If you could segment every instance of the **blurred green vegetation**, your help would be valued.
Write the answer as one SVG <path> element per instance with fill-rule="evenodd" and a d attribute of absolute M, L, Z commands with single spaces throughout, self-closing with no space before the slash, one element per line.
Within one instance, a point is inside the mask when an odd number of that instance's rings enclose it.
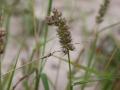
<path fill-rule="evenodd" d="M 0 83 L 0 90 L 16 90 L 17 86 L 21 83 L 21 88 L 24 90 L 41 90 L 39 89 L 40 85 L 40 82 L 42 82 L 44 90 L 57 90 L 56 87 L 52 81 L 47 74 L 43 72 L 44 67 L 48 57 L 52 56 L 59 60 L 63 62 L 69 63 L 72 66 L 72 70 L 71 74 L 72 84 L 73 90 L 75 90 L 74 87 L 78 86 L 80 90 L 85 90 L 87 87 L 92 86 L 97 90 L 119 90 L 120 88 L 120 77 L 119 79 L 120 71 L 119 73 L 120 65 L 120 51 L 119 40 L 116 40 L 116 39 L 113 33 L 115 29 L 114 30 L 114 26 L 119 26 L 120 22 L 114 23 L 102 29 L 100 29 L 101 25 L 97 24 L 92 28 L 96 31 L 90 31 L 87 25 L 87 21 L 86 20 L 88 16 L 84 13 L 80 11 L 81 15 L 80 18 L 82 18 L 82 30 L 83 39 L 85 40 L 89 39 L 91 35 L 94 39 L 90 41 L 90 44 L 84 46 L 83 50 L 80 50 L 80 51 L 76 57 L 75 61 L 71 59 L 70 62 L 65 57 L 61 56 L 57 56 L 51 53 L 46 56 L 45 53 L 46 48 L 46 44 L 52 40 L 47 40 L 47 36 L 49 28 L 45 22 L 44 20 L 39 20 L 35 15 L 35 0 L 29 0 L 25 1 L 27 4 L 26 8 L 19 8 L 19 3 L 20 5 L 21 0 L 12 0 L 11 2 L 8 0 L 0 0 L 0 15 L 4 18 L 0 22 L 1 23 L 0 28 L 4 27 L 7 33 L 5 39 L 6 43 L 5 44 L 5 51 L 4 53 L 0 55 L 0 78 L 1 76 Z M 24 31 L 23 33 L 24 35 L 25 36 L 21 37 L 20 48 L 18 52 L 9 66 L 8 64 L 8 69 L 6 73 L 4 75 L 2 72 L 4 69 L 2 65 L 4 58 L 6 54 L 7 45 L 9 44 L 9 38 L 11 37 L 9 29 L 10 29 L 10 21 L 12 17 L 13 16 L 19 16 L 22 18 L 22 22 Z M 22 65 L 18 68 L 16 67 L 20 56 L 22 52 L 23 49 L 24 51 L 24 43 L 26 42 L 26 38 L 32 38 L 30 37 L 34 38 L 35 42 L 35 46 L 33 47 L 31 52 L 28 56 L 27 61 L 21 60 Z M 53 0 L 48 0 L 48 4 L 46 12 L 46 16 L 49 16 L 51 12 Z M 22 76 L 17 82 L 13 83 L 15 77 L 17 72 L 21 72 Z M 107 29 L 108 30 L 108 34 L 104 36 L 100 33 L 104 33 Z M 81 72 L 82 71 L 86 72 L 82 76 L 77 74 Z M 87 61 L 86 65 L 82 65 L 81 61 Z M 69 82 L 66 85 L 66 89 L 68 90 Z M 70 73 L 67 73 L 68 78 L 69 80 Z M 105 16 L 103 15 L 102 19 Z M 104 18 L 103 21 L 104 23 Z M 20 69 L 21 71 L 18 70 Z"/>

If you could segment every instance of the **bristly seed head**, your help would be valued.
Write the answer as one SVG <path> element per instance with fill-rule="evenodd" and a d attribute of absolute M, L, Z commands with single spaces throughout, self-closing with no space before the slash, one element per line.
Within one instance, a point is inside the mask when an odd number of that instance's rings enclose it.
<path fill-rule="evenodd" d="M 108 0 L 104 0 L 104 3 L 102 4 L 98 13 L 98 16 L 96 18 L 96 23 L 98 24 L 102 23 L 103 19 L 103 18 L 105 15 L 107 11 L 108 7 L 110 3 L 110 1 Z"/>
<path fill-rule="evenodd" d="M 64 18 L 62 18 L 62 13 L 57 10 L 58 9 L 53 9 L 52 14 L 54 15 L 48 16 L 47 15 L 46 21 L 48 25 L 54 25 L 58 27 L 57 32 L 59 37 L 59 41 L 62 47 L 62 50 L 64 54 L 67 54 L 69 50 L 72 51 L 75 49 L 72 43 L 72 40 L 71 35 L 68 29 L 69 29 L 69 27 L 66 23 L 66 19 Z"/>
<path fill-rule="evenodd" d="M 3 54 L 5 45 L 4 44 L 4 36 L 6 36 L 6 32 L 5 31 L 2 27 L 2 20 L 3 18 L 1 14 L 0 17 L 0 54 Z"/>
<path fill-rule="evenodd" d="M 0 53 L 1 55 L 4 51 L 4 38 L 3 38 L 6 34 L 7 33 L 0 28 Z"/>

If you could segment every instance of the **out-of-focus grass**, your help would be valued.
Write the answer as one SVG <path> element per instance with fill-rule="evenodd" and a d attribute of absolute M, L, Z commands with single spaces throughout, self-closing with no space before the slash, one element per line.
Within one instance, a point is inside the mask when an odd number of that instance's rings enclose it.
<path fill-rule="evenodd" d="M 85 89 L 89 83 L 98 82 L 95 87 L 96 90 L 100 89 L 101 90 L 119 90 L 119 84 L 120 80 L 119 76 L 120 72 L 119 73 L 120 53 L 119 48 L 120 48 L 119 44 L 111 34 L 109 34 L 98 44 L 97 42 L 101 39 L 99 38 L 102 32 L 103 34 L 105 30 L 109 30 L 115 26 L 120 24 L 120 22 L 114 23 L 99 30 L 100 25 L 98 24 L 96 29 L 96 25 L 94 29 L 95 31 L 94 35 L 95 37 L 91 45 L 90 47 L 89 45 L 89 51 L 87 48 L 83 53 L 87 54 L 87 66 L 85 65 L 79 64 L 79 59 L 80 61 L 82 53 L 78 59 L 78 61 L 75 62 L 69 58 L 69 62 L 68 61 L 68 60 L 64 58 L 50 53 L 47 57 L 45 54 L 46 44 L 52 40 L 47 40 L 48 27 L 47 24 L 44 24 L 44 27 L 41 34 L 39 33 L 40 28 L 38 28 L 39 20 L 37 22 L 37 19 L 35 15 L 35 0 L 31 0 L 27 1 L 28 5 L 28 9 L 21 14 L 23 19 L 24 25 L 25 33 L 25 37 L 30 37 L 30 35 L 35 39 L 35 45 L 32 49 L 31 54 L 28 56 L 27 61 L 20 61 L 23 65 L 20 67 L 16 68 L 16 67 L 21 50 L 22 51 L 21 47 L 17 54 L 15 60 L 14 59 L 10 66 L 13 68 L 7 67 L 11 68 L 3 75 L 1 71 L 2 69 L 2 64 L 4 57 L 5 53 L 4 52 L 2 56 L 1 54 L 0 65 L 0 90 L 12 90 L 14 86 L 12 82 L 15 76 L 15 71 L 19 71 L 19 69 L 22 69 L 22 76 L 25 77 L 23 80 L 17 80 L 21 83 L 22 81 L 22 88 L 25 90 L 39 90 L 40 84 L 40 80 L 41 80 L 44 87 L 44 90 L 51 90 L 51 86 L 56 90 L 56 89 L 53 83 L 47 74 L 42 72 L 45 66 L 46 60 L 46 58 L 52 56 L 62 61 L 70 64 L 69 65 L 73 66 L 71 73 L 75 74 L 71 74 L 71 82 L 73 89 L 74 90 L 75 85 L 76 86 L 80 86 L 82 90 L 86 90 Z M 10 37 L 9 30 L 9 26 L 11 18 L 11 17 L 16 9 L 17 4 L 19 4 L 19 0 L 17 1 L 15 0 L 12 4 L 8 4 L 6 0 L 1 0 L 0 3 L 0 14 L 3 10 L 4 11 L 2 15 L 4 17 L 4 21 L 3 21 L 1 26 L 0 27 L 5 27 L 5 29 L 7 33 L 6 37 L 5 50 L 6 52 L 6 48 L 9 43 L 8 42 Z M 85 22 L 87 16 L 83 14 L 82 18 L 84 22 L 83 23 L 84 27 L 81 29 L 85 29 L 83 33 L 88 37 L 92 34 L 87 31 L 88 28 Z M 47 12 L 46 16 L 49 16 L 51 12 L 53 0 L 48 0 L 48 4 L 46 12 Z M 76 73 L 78 73 L 81 69 L 82 70 L 86 73 L 81 77 L 81 76 L 76 77 Z M 103 44 L 108 43 L 107 47 Z M 29 35 L 28 36 L 29 31 L 32 34 Z M 109 50 L 109 46 L 111 47 L 110 52 Z M 66 87 L 70 84 L 69 83 L 65 85 L 67 86 Z M 19 44 L 24 44 L 20 42 Z M 43 41 L 40 39 L 43 38 Z M 70 73 L 68 73 L 68 77 L 69 75 Z M 17 87 L 18 83 L 15 87 Z M 27 77 L 24 76 L 28 75 L 27 76 Z M 32 81 L 32 86 L 31 84 Z"/>
<path fill-rule="evenodd" d="M 12 81 L 14 76 L 16 67 L 18 62 L 20 53 L 22 48 L 20 48 L 20 51 L 19 49 L 17 56 L 16 54 L 15 63 L 13 66 L 13 70 L 10 74 L 8 81 L 8 84 L 6 90 L 11 90 Z M 14 60 L 13 59 L 13 61 L 14 61 Z"/>
<path fill-rule="evenodd" d="M 38 73 L 36 75 L 35 88 L 35 90 L 38 90 L 39 88 L 40 76 L 41 78 L 42 71 L 45 65 L 45 61 L 42 59 L 39 65 Z M 44 56 L 46 45 L 47 38 L 48 30 L 48 25 L 46 23 L 45 26 L 43 30 L 44 30 L 43 33 L 44 41 L 43 42 L 44 44 L 42 48 L 41 49 L 41 56 Z M 53 0 L 49 0 L 48 2 L 47 15 L 45 16 L 49 16 L 51 12 Z M 39 49 L 39 48 L 38 47 L 38 49 Z M 47 88 L 47 87 L 46 86 L 46 88 Z"/>

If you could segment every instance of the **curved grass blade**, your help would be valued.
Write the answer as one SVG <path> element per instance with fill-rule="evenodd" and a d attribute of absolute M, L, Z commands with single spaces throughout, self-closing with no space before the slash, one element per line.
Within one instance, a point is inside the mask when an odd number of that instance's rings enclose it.
<path fill-rule="evenodd" d="M 48 80 L 47 75 L 44 73 L 41 74 L 41 78 L 44 88 L 44 90 L 50 90 Z"/>
<path fill-rule="evenodd" d="M 109 77 L 105 77 L 98 79 L 90 80 L 84 81 L 86 80 L 77 81 L 72 84 L 74 86 L 83 84 L 88 83 L 100 81 L 110 81 L 108 80 L 112 81 L 111 80 L 119 79 L 120 77 L 119 76 L 115 77 L 111 77 L 107 76 Z"/>
<path fill-rule="evenodd" d="M 10 77 L 8 81 L 7 89 L 5 90 L 10 90 L 11 88 L 12 81 L 15 73 L 15 71 L 19 57 L 22 47 L 21 47 L 19 51 L 18 50 L 18 54 L 17 54 L 15 59 L 15 63 L 13 67 L 14 70 L 11 72 Z"/>

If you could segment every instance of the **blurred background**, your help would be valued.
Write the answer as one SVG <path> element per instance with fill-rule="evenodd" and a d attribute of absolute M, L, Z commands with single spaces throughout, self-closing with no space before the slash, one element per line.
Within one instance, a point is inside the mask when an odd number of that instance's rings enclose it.
<path fill-rule="evenodd" d="M 7 33 L 4 39 L 4 52 L 1 56 L 2 66 L 1 65 L 2 71 L 2 75 L 1 75 L 3 83 L 3 87 L 7 87 L 7 83 L 9 73 L 13 72 L 10 70 L 16 69 L 13 76 L 10 90 L 14 89 L 15 90 L 35 90 L 34 88 L 35 76 L 34 69 L 39 71 L 39 67 L 44 66 L 42 71 L 43 75 L 47 76 L 49 86 L 50 90 L 67 90 L 69 73 L 67 60 L 67 56 L 60 52 L 56 52 L 61 50 L 61 47 L 59 43 L 59 39 L 56 30 L 57 28 L 54 26 L 48 26 L 48 30 L 46 33 L 46 22 L 45 22 L 49 6 L 50 0 L 0 0 L 0 9 L 1 7 L 0 13 L 2 17 L 1 22 L 1 28 Z M 76 49 L 70 53 L 72 69 L 72 76 L 73 82 L 80 82 L 75 85 L 73 90 L 120 90 L 120 81 L 119 77 L 120 59 L 120 50 L 119 52 L 120 44 L 120 15 L 119 11 L 120 7 L 120 0 L 109 0 L 110 2 L 108 9 L 105 15 L 102 23 L 98 25 L 97 31 L 99 34 L 96 41 L 94 33 L 95 34 L 94 30 L 96 26 L 96 17 L 101 6 L 100 6 L 105 0 L 52 0 L 52 9 L 54 8 L 58 9 L 58 11 L 62 12 L 62 16 L 66 19 L 70 29 L 69 30 L 71 33 L 73 43 Z M 44 83 L 40 79 L 39 90 L 45 90 Z M 88 78 L 90 79 L 84 79 L 87 71 L 89 71 Z M 17 64 L 14 68 L 15 62 L 17 60 Z M 43 61 L 39 59 L 44 57 Z M 44 64 L 38 64 L 42 62 Z M 24 77 L 23 80 L 20 78 Z M 6 88 L 2 90 L 7 90 Z"/>

